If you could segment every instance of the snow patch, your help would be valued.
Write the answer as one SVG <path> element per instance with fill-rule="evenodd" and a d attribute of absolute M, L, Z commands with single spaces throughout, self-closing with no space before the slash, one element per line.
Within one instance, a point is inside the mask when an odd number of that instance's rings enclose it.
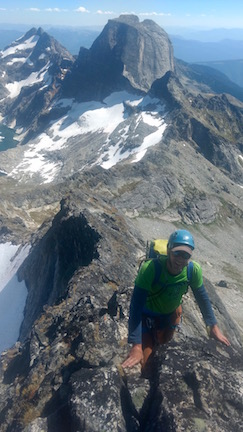
<path fill-rule="evenodd" d="M 1 57 L 4 58 L 10 55 L 13 55 L 18 53 L 21 51 L 29 50 L 34 48 L 40 37 L 35 35 L 30 38 L 22 43 L 18 44 L 14 46 L 9 46 L 11 47 L 4 49 L 6 50 L 1 51 Z"/>
<path fill-rule="evenodd" d="M 119 124 L 124 121 L 123 113 L 124 109 L 123 103 L 124 99 L 129 99 L 133 100 L 138 97 L 125 92 L 120 92 L 113 94 L 106 98 L 103 104 L 99 102 L 93 101 L 81 103 L 77 103 L 70 99 L 64 99 L 57 102 L 56 107 L 71 107 L 67 114 L 57 121 L 53 123 L 49 130 L 49 133 L 43 133 L 38 137 L 38 141 L 30 145 L 27 151 L 24 152 L 24 156 L 22 162 L 8 175 L 15 178 L 20 172 L 27 173 L 31 176 L 39 172 L 43 179 L 43 183 L 49 183 L 54 180 L 56 175 L 62 166 L 61 162 L 49 162 L 47 154 L 61 149 L 66 145 L 69 138 L 88 133 L 99 131 L 108 134 L 112 133 Z"/>
<path fill-rule="evenodd" d="M 148 148 L 157 144 L 161 141 L 162 137 L 167 125 L 162 117 L 158 119 L 153 117 L 153 113 L 141 113 L 138 117 L 138 125 L 141 120 L 146 124 L 151 125 L 156 127 L 158 129 L 156 131 L 149 134 L 145 137 L 141 145 L 123 152 L 123 146 L 120 146 L 120 141 L 116 145 L 112 145 L 98 158 L 97 164 L 101 165 L 105 169 L 110 169 L 110 168 L 123 160 L 127 159 L 132 156 L 134 156 L 130 163 L 135 163 L 139 161 L 144 157 L 146 153 Z"/>
<path fill-rule="evenodd" d="M 15 63 L 24 63 L 26 60 L 27 59 L 23 57 L 19 58 L 21 57 L 17 58 L 10 59 L 12 60 L 8 62 L 7 61 L 7 65 L 13 65 Z"/>
<path fill-rule="evenodd" d="M 166 127 L 164 107 L 158 99 L 147 96 L 143 98 L 139 95 L 132 94 L 123 91 L 113 93 L 105 99 L 103 103 L 95 101 L 80 103 L 76 102 L 72 99 L 64 99 L 60 100 L 54 104 L 54 108 L 66 107 L 68 111 L 65 115 L 58 120 L 52 123 L 47 133 L 42 133 L 25 151 L 21 163 L 8 175 L 13 177 L 18 178 L 21 173 L 32 176 L 39 172 L 44 184 L 53 181 L 55 177 L 62 167 L 62 163 L 55 157 L 55 162 L 51 161 L 51 153 L 59 151 L 64 147 L 68 145 L 70 138 L 85 135 L 89 133 L 97 133 L 104 134 L 104 138 L 102 146 L 99 151 L 97 160 L 94 164 L 102 166 L 105 169 L 109 169 L 117 163 L 130 157 L 132 158 L 130 162 L 138 162 L 145 155 L 148 148 L 156 144 L 161 140 Z M 149 126 L 147 135 L 139 146 L 129 146 L 128 139 L 129 126 L 126 122 L 129 118 L 131 115 L 135 122 L 135 128 L 133 138 L 140 135 L 138 130 L 136 133 L 136 128 L 142 123 Z M 114 140 L 111 139 L 111 135 L 115 130 L 119 135 L 118 141 L 114 144 Z M 131 114 L 128 114 L 128 107 L 136 107 Z M 154 130 L 149 132 L 152 126 Z M 127 150 L 123 149 L 126 145 Z"/>
<path fill-rule="evenodd" d="M 43 81 L 47 82 L 50 78 L 48 73 L 48 69 L 50 65 L 49 61 L 40 71 L 34 72 L 31 73 L 27 79 L 16 82 L 7 84 L 6 83 L 6 87 L 10 94 L 9 93 L 8 97 L 13 98 L 17 97 L 20 93 L 22 88 L 26 86 L 31 86 L 35 85 L 35 84 Z"/>
<path fill-rule="evenodd" d="M 4 244 L 0 244 L 0 323 L 0 352 L 9 348 L 18 340 L 20 326 L 23 320 L 23 315 L 27 294 L 27 289 L 24 281 L 19 282 L 16 274 L 19 267 L 28 255 L 30 247 L 28 246 L 23 247 L 10 244 L 9 242 Z"/>

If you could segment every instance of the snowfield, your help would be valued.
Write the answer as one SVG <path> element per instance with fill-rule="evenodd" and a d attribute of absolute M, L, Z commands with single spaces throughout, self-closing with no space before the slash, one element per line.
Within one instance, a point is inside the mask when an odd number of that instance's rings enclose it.
<path fill-rule="evenodd" d="M 50 83 L 51 79 L 48 73 L 48 70 L 50 66 L 50 65 L 49 61 L 41 70 L 37 72 L 33 72 L 24 80 L 18 81 L 14 81 L 16 82 L 6 84 L 6 87 L 9 92 L 9 93 L 8 97 L 12 99 L 17 97 L 20 93 L 22 88 L 26 86 L 30 87 L 34 85 L 43 81 L 47 85 Z"/>
<path fill-rule="evenodd" d="M 1 58 L 3 58 L 14 55 L 19 55 L 21 52 L 22 51 L 30 50 L 34 48 L 39 39 L 39 36 L 35 35 L 23 42 L 5 49 L 6 50 L 1 51 L 0 54 Z"/>
<path fill-rule="evenodd" d="M 0 320 L 0 353 L 14 345 L 18 339 L 20 327 L 23 319 L 23 315 L 27 294 L 27 289 L 24 282 L 19 282 L 16 274 L 18 269 L 29 253 L 29 246 L 24 247 L 13 245 L 9 243 L 4 244 L 0 244 Z"/>
<path fill-rule="evenodd" d="M 29 181 L 32 177 L 41 184 L 53 182 L 60 174 L 69 175 L 66 170 L 66 153 L 77 152 L 77 162 L 73 169 L 81 171 L 91 166 L 98 165 L 107 170 L 120 162 L 135 163 L 141 160 L 149 148 L 159 143 L 162 138 L 167 125 L 165 121 L 166 114 L 164 105 L 157 99 L 147 96 L 143 97 L 139 94 L 130 93 L 125 91 L 111 93 L 103 102 L 93 101 L 82 103 L 77 102 L 73 99 L 66 99 L 56 100 L 49 108 L 58 112 L 58 108 L 66 108 L 66 114 L 50 123 L 42 133 L 23 147 L 23 153 L 19 153 L 18 158 L 7 174 L 19 181 Z M 28 76 L 24 75 L 21 79 L 5 84 L 8 94 L 5 99 L 14 99 L 20 96 L 22 88 L 36 86 L 36 91 L 40 92 L 51 84 L 52 79 L 49 70 L 52 65 L 48 60 L 41 70 L 31 72 Z M 17 63 L 31 63 L 30 53 L 38 42 L 40 36 L 33 36 L 24 42 L 20 42 L 0 52 L 0 59 L 6 58 L 7 65 L 11 66 Z M 16 138 L 20 143 L 28 131 L 23 128 L 22 135 L 16 131 Z M 45 54 L 41 53 L 39 59 L 45 58 Z M 82 144 L 84 148 L 84 158 L 82 154 Z M 88 145 L 93 140 L 95 145 Z"/>
<path fill-rule="evenodd" d="M 92 156 L 97 160 L 91 165 L 99 165 L 105 169 L 108 169 L 120 162 L 126 159 L 131 163 L 136 163 L 144 157 L 148 148 L 155 145 L 160 142 L 167 126 L 165 122 L 165 108 L 158 99 L 153 99 L 148 96 L 143 97 L 123 91 L 113 93 L 105 99 L 103 103 L 93 101 L 82 103 L 78 103 L 71 99 L 63 99 L 57 102 L 54 107 L 64 107 L 69 108 L 66 114 L 51 125 L 47 131 L 43 133 L 29 145 L 23 154 L 22 160 L 8 175 L 21 180 L 21 175 L 28 173 L 29 177 L 38 173 L 42 179 L 42 183 L 49 183 L 53 181 L 62 167 L 62 163 L 55 158 L 55 162 L 51 160 L 51 153 L 59 151 L 65 147 L 71 145 L 69 140 L 74 137 L 86 135 L 89 133 L 95 133 L 103 134 L 102 144 L 99 150 L 95 149 L 95 154 Z M 131 146 L 131 133 L 135 139 L 139 134 L 136 129 L 142 124 L 149 126 L 147 136 L 144 137 L 143 141 L 136 145 Z M 136 108 L 130 116 L 133 120 L 134 125 L 132 132 L 128 130 L 129 119 L 126 110 L 126 106 L 131 106 Z M 111 137 L 115 130 L 118 137 L 116 143 Z M 151 133 L 151 126 L 154 128 Z M 84 169 L 81 165 L 80 170 Z"/>

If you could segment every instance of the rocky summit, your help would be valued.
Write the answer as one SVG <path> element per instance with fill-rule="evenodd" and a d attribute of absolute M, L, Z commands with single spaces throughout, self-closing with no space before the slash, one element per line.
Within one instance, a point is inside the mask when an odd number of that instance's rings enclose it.
<path fill-rule="evenodd" d="M 50 105 L 59 88 L 61 83 L 74 60 L 71 54 L 54 39 L 41 29 L 32 29 L 0 53 L 0 74 L 2 75 L 0 91 L 1 101 L 1 114 L 4 118 L 6 123 L 23 134 L 23 142 L 27 141 L 43 120 Z"/>
<path fill-rule="evenodd" d="M 16 342 L 2 352 L 0 362 L 0 432 L 163 432 L 242 431 L 243 389 L 243 363 L 242 359 L 243 325 L 242 313 L 243 297 L 242 271 L 243 183 L 243 116 L 242 89 L 211 69 L 187 64 L 174 58 L 172 45 L 166 33 L 151 20 L 140 22 L 137 17 L 128 15 L 109 21 L 89 50 L 82 47 L 75 60 L 60 44 L 40 29 L 33 29 L 0 53 L 1 122 L 0 127 L 0 241 L 3 246 L 15 245 L 18 250 L 11 259 L 14 269 L 10 277 L 26 287 L 26 301 Z M 140 366 L 124 371 L 120 365 L 128 354 L 127 327 L 133 283 L 146 248 L 146 240 L 167 237 L 177 227 L 189 228 L 196 240 L 195 259 L 202 265 L 205 284 L 220 328 L 232 344 L 228 347 L 208 338 L 203 320 L 190 289 L 184 298 L 182 324 L 173 341 L 156 349 L 146 374 L 141 375 Z M 6 294 L 9 283 L 0 294 Z"/>
<path fill-rule="evenodd" d="M 168 71 L 174 70 L 174 65 L 173 48 L 166 32 L 152 21 L 146 20 L 140 23 L 137 17 L 133 16 L 120 16 L 118 19 L 110 20 L 100 35 L 94 42 L 90 49 L 81 49 L 78 58 L 74 64 L 71 73 L 67 76 L 63 86 L 65 95 L 78 97 L 82 100 L 103 99 L 113 91 L 119 90 L 122 88 L 135 89 L 147 92 L 155 80 L 161 78 Z"/>

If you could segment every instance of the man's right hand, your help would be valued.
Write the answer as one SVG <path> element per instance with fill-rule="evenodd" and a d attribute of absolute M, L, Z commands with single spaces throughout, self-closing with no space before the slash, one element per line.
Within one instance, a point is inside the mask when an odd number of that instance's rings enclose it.
<path fill-rule="evenodd" d="M 143 359 L 143 355 L 142 346 L 141 344 L 134 344 L 126 360 L 122 363 L 122 367 L 125 368 L 130 368 L 134 366 L 139 363 L 141 363 Z"/>

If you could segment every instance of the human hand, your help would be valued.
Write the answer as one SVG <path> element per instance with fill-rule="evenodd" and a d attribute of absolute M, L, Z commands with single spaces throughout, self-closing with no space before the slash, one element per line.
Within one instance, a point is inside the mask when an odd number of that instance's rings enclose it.
<path fill-rule="evenodd" d="M 140 344 L 134 344 L 126 360 L 122 363 L 122 367 L 125 368 L 130 368 L 141 362 L 143 360 L 143 356 L 142 345 Z"/>
<path fill-rule="evenodd" d="M 230 342 L 229 341 L 222 333 L 219 328 L 217 324 L 213 325 L 215 326 L 210 327 L 209 336 L 219 341 L 227 346 L 230 346 Z"/>

